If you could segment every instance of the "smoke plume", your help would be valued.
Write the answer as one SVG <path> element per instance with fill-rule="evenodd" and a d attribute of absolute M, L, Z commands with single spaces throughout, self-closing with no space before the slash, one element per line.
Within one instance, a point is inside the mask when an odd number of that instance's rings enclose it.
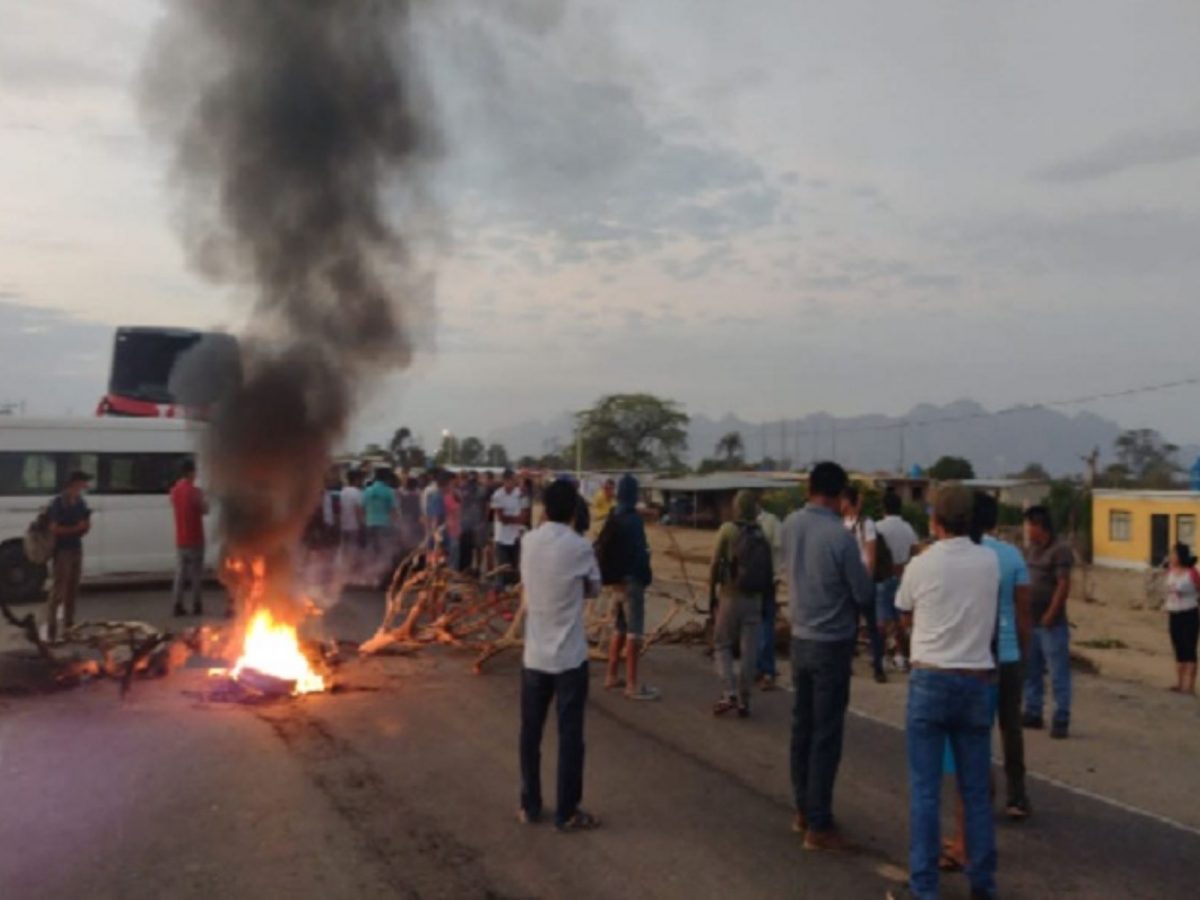
<path fill-rule="evenodd" d="M 409 4 L 400 0 L 224 0 L 220 3 L 170 0 L 146 68 L 144 87 L 148 122 L 174 145 L 172 178 L 179 197 L 179 225 L 190 261 L 206 277 L 247 295 L 250 317 L 242 338 L 241 373 L 207 373 L 215 383 L 231 382 L 216 405 L 202 451 L 210 489 L 221 501 L 221 531 L 227 547 L 237 554 L 285 558 L 313 509 L 326 464 L 368 381 L 408 362 L 413 351 L 410 324 L 429 286 L 415 274 L 408 245 L 386 211 L 419 191 L 418 167 L 429 154 L 428 105 L 419 89 L 409 39 Z"/>

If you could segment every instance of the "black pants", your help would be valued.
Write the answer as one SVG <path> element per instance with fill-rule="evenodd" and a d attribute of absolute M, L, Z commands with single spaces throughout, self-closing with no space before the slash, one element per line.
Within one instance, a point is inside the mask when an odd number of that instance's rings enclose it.
<path fill-rule="evenodd" d="M 998 719 L 1003 749 L 1007 788 L 1007 803 L 1014 804 L 1027 800 L 1026 790 L 1022 716 L 1022 696 L 1024 680 L 1023 666 L 1020 662 L 999 664 L 998 699 Z"/>
<path fill-rule="evenodd" d="M 589 685 L 588 664 L 586 660 L 580 667 L 556 674 L 526 668 L 522 668 L 521 699 L 521 725 L 519 747 L 521 778 L 521 806 L 532 818 L 540 815 L 542 808 L 540 768 L 542 736 L 551 700 L 556 699 L 558 730 L 557 802 L 556 822 L 562 824 L 575 815 L 582 797 L 584 756 L 584 715 Z"/>
<path fill-rule="evenodd" d="M 463 527 L 461 531 L 457 546 L 457 553 L 456 566 L 457 570 L 465 572 L 474 568 L 475 546 L 475 532 L 473 528 Z"/>
<path fill-rule="evenodd" d="M 497 568 L 504 566 L 511 567 L 499 576 L 500 582 L 505 585 L 517 584 L 519 577 L 519 557 L 517 544 L 508 545 L 497 542 L 495 546 L 496 550 L 496 564 Z"/>
<path fill-rule="evenodd" d="M 824 831 L 833 827 L 832 801 L 834 785 L 842 751 L 845 715 L 849 700 L 851 669 L 855 640 L 821 642 L 794 638 L 791 645 L 791 661 L 795 688 L 791 746 L 791 772 L 796 810 L 806 816 L 809 827 L 817 831 Z"/>
<path fill-rule="evenodd" d="M 1197 663 L 1197 647 L 1200 636 L 1200 609 L 1194 608 L 1186 611 L 1169 613 L 1169 630 L 1177 664 Z"/>

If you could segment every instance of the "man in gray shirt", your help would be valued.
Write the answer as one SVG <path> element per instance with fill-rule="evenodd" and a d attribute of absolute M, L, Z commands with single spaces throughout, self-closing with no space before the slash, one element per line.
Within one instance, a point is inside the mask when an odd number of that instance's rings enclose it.
<path fill-rule="evenodd" d="M 810 472 L 808 504 L 784 521 L 782 536 L 784 567 L 788 575 L 789 604 L 792 627 L 791 661 L 795 691 L 791 748 L 791 770 L 796 810 L 794 830 L 805 834 L 804 847 L 811 850 L 841 850 L 850 846 L 833 824 L 832 795 L 842 750 L 844 724 L 859 611 L 874 603 L 874 584 L 862 561 L 854 535 L 845 529 L 840 514 L 840 497 L 848 481 L 846 472 L 834 462 L 821 462 Z"/>

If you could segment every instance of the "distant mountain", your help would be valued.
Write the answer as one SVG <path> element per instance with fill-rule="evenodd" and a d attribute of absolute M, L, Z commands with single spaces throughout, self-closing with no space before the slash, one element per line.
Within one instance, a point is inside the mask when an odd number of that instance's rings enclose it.
<path fill-rule="evenodd" d="M 716 443 L 729 431 L 742 434 L 747 460 L 786 459 L 802 466 L 816 459 L 835 458 L 848 468 L 863 471 L 892 471 L 915 464 L 926 467 L 945 454 L 969 459 L 980 477 L 1002 476 L 1022 469 L 1035 461 L 1057 476 L 1082 472 L 1082 457 L 1099 447 L 1102 465 L 1113 461 L 1113 442 L 1122 429 L 1119 424 L 1087 411 L 1071 415 L 1043 407 L 1024 408 L 1013 412 L 993 413 L 974 401 L 963 399 L 945 405 L 919 404 L 903 416 L 868 415 L 857 417 L 837 417 L 823 412 L 796 419 L 751 423 L 729 414 L 717 419 L 701 415 L 693 415 L 689 429 L 688 460 L 693 464 L 713 454 Z M 545 421 L 523 423 L 494 431 L 488 438 L 503 443 L 513 456 L 542 454 L 558 444 L 570 444 L 573 425 L 571 415 L 564 413 Z M 1200 446 L 1183 446 L 1178 458 L 1186 466 L 1200 454 Z"/>

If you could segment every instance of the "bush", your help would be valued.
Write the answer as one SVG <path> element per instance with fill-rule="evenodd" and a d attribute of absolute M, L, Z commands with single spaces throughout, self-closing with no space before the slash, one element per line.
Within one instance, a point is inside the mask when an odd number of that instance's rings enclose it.
<path fill-rule="evenodd" d="M 923 505 L 911 503 L 907 503 L 902 506 L 901 517 L 910 524 L 917 533 L 919 537 L 923 539 L 929 537 L 929 517 Z"/>
<path fill-rule="evenodd" d="M 762 496 L 761 501 L 762 508 L 777 516 L 780 520 L 784 519 L 792 512 L 804 506 L 807 501 L 807 491 L 805 487 L 797 486 L 782 489 L 766 491 Z"/>

